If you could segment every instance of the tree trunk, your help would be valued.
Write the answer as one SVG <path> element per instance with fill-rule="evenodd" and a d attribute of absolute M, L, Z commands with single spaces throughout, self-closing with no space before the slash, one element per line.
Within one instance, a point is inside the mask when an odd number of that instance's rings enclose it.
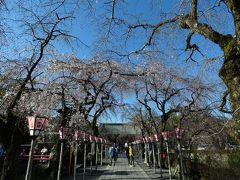
<path fill-rule="evenodd" d="M 50 179 L 54 179 L 53 180 L 57 179 L 58 167 L 59 163 L 60 151 L 60 141 L 58 141 L 55 148 L 52 148 L 50 154 L 49 170 L 49 173 Z"/>
<path fill-rule="evenodd" d="M 240 139 L 240 133 L 238 132 L 240 129 L 240 52 L 240 48 L 236 41 L 234 39 L 228 43 L 223 49 L 224 53 L 224 62 L 220 70 L 219 75 L 226 85 L 229 91 L 230 96 L 231 108 L 231 109 L 233 113 L 233 121 L 232 125 L 234 136 L 238 139 Z"/>
<path fill-rule="evenodd" d="M 95 121 L 91 123 L 90 127 L 92 132 L 94 136 L 98 136 L 99 135 L 99 131 L 96 121 Z"/>
<path fill-rule="evenodd" d="M 11 145 L 7 148 L 6 152 L 6 156 L 4 161 L 1 176 L 1 180 L 14 180 L 19 178 L 15 177 L 15 173 L 16 163 L 18 159 L 19 155 L 19 148 L 22 141 L 22 135 L 18 129 L 16 128 L 15 128 L 11 138 Z"/>

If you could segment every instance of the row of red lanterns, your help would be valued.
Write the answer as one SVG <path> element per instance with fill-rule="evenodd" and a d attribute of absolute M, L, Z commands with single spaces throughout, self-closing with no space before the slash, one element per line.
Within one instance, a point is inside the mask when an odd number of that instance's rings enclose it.
<path fill-rule="evenodd" d="M 110 144 L 110 142 L 106 139 L 101 137 L 97 137 L 93 135 L 91 135 L 85 132 L 80 131 L 72 131 L 74 130 L 73 129 L 66 127 L 60 127 L 59 130 L 59 135 L 61 140 L 67 139 L 69 136 L 73 135 L 73 132 L 74 132 L 75 140 L 78 140 L 86 142 L 93 142 L 105 144 Z M 30 136 L 35 137 L 37 137 L 40 133 L 40 132 L 44 130 L 48 124 L 48 120 L 46 117 L 42 117 L 35 115 L 33 116 L 31 116 L 27 117 L 28 121 L 28 127 L 30 132 Z"/>
<path fill-rule="evenodd" d="M 64 141 L 62 140 L 65 140 L 70 136 L 74 135 L 76 141 L 81 140 L 84 142 L 93 142 L 104 144 L 109 144 L 111 143 L 107 140 L 101 137 L 97 137 L 92 135 L 90 135 L 85 132 L 74 131 L 72 128 L 66 127 L 60 127 L 59 130 L 59 134 L 61 141 L 62 139 L 61 143 L 60 156 L 58 174 L 57 179 L 59 180 L 61 175 L 62 158 L 63 150 L 64 145 L 63 147 Z M 48 124 L 48 118 L 39 116 L 37 115 L 33 115 L 35 116 L 29 116 L 27 117 L 28 121 L 28 126 L 30 134 L 31 138 L 32 136 L 31 146 L 30 150 L 28 163 L 27 168 L 26 177 L 25 175 L 25 180 L 30 180 L 31 178 L 31 174 L 33 155 L 33 146 L 37 136 L 39 136 L 40 132 L 44 130 Z M 84 144 L 84 148 L 86 151 L 86 143 Z"/>
<path fill-rule="evenodd" d="M 97 137 L 95 136 L 82 131 L 75 130 L 75 132 L 73 129 L 66 127 L 60 127 L 59 130 L 60 139 L 67 139 L 67 137 L 72 135 L 73 133 L 71 132 L 74 132 L 74 136 L 76 141 L 80 141 L 93 143 L 94 142 L 104 144 L 110 144 L 110 142 L 106 139 L 101 137 Z"/>
<path fill-rule="evenodd" d="M 90 143 L 94 142 L 104 144 L 111 144 L 109 143 L 111 142 L 106 139 L 101 137 L 97 137 L 93 135 L 88 134 L 85 132 L 80 131 L 79 133 L 79 131 L 75 131 L 75 140 L 81 140 L 85 142 L 92 142 Z"/>
<path fill-rule="evenodd" d="M 170 137 L 175 135 L 178 138 L 176 139 L 181 139 L 184 131 L 182 128 L 175 128 L 175 131 L 169 132 L 171 131 L 165 131 L 160 134 L 156 134 L 149 136 L 144 137 L 141 139 L 139 139 L 131 143 L 135 144 L 139 144 L 143 142 L 144 143 L 155 142 L 159 142 L 162 137 L 165 140 L 163 141 L 168 141 L 168 140 Z"/>

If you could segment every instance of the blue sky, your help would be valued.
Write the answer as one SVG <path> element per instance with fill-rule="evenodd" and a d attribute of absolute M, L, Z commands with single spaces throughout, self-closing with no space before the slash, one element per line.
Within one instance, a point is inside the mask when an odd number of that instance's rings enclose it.
<path fill-rule="evenodd" d="M 89 47 L 83 45 L 74 49 L 75 52 L 80 59 L 85 57 L 89 58 L 94 55 L 95 50 L 96 46 L 96 40 L 106 34 L 106 27 L 100 27 L 100 21 L 104 22 L 108 18 L 110 18 L 111 14 L 111 9 L 110 4 L 105 3 L 111 1 L 96 0 L 94 4 L 94 12 L 90 16 L 88 11 L 81 9 L 77 11 L 75 15 L 75 19 L 69 27 L 70 33 L 78 38 Z M 141 0 L 132 0 L 128 1 L 125 1 L 125 3 L 118 3 L 122 1 L 117 1 L 115 13 L 116 18 L 123 19 L 127 19 L 128 24 L 136 24 L 138 17 L 141 23 L 145 23 L 154 24 L 166 18 L 170 18 L 182 12 L 179 9 L 179 0 L 173 0 L 172 1 L 166 0 L 157 0 L 155 4 L 151 1 Z M 208 50 L 207 54 L 209 57 L 213 57 L 217 54 L 222 54 L 220 49 L 215 45 L 204 38 L 197 35 L 194 35 L 192 41 L 200 44 L 200 48 L 206 50 L 203 47 L 210 44 L 211 49 L 206 49 Z M 141 45 L 145 42 L 143 37 L 139 37 L 135 36 L 134 38 L 127 42 L 127 47 L 126 51 L 130 51 L 143 46 Z M 226 34 L 233 33 L 233 26 L 230 20 L 226 25 L 221 24 L 219 31 Z M 127 25 L 126 23 L 125 27 L 121 26 L 115 26 L 119 29 L 113 32 L 117 32 L 119 37 L 123 40 L 125 38 L 124 34 L 127 29 Z M 59 48 L 64 51 L 68 52 L 72 52 L 68 45 L 63 45 Z M 228 15 L 222 15 L 223 23 L 230 18 Z M 163 12 L 167 15 L 164 17 L 159 17 L 159 12 Z M 221 11 L 215 11 L 217 15 L 223 13 L 222 11 L 227 11 L 225 9 Z M 182 43 L 181 48 L 185 48 L 185 43 Z M 215 27 L 219 24 L 213 23 L 213 27 Z M 205 17 L 201 15 L 201 19 L 205 20 Z M 214 20 L 217 18 L 213 16 L 213 18 L 208 18 Z M 163 48 L 165 45 L 163 42 L 162 44 Z M 155 5 L 160 7 L 152 7 Z M 141 33 L 137 31 L 137 35 Z M 94 20 L 99 21 L 94 23 Z M 188 31 L 185 31 L 186 36 Z M 115 42 L 118 43 L 123 43 L 121 42 Z"/>
<path fill-rule="evenodd" d="M 165 51 L 165 54 L 160 55 L 160 58 L 167 64 L 173 65 L 179 68 L 186 69 L 185 74 L 191 76 L 201 76 L 208 83 L 221 81 L 218 75 L 218 71 L 221 66 L 223 59 L 216 61 L 207 60 L 215 57 L 219 57 L 223 56 L 221 49 L 215 44 L 203 37 L 196 34 L 192 39 L 192 43 L 198 44 L 203 56 L 199 53 L 196 53 L 193 57 L 197 62 L 186 62 L 185 60 L 188 54 L 182 52 L 186 45 L 185 40 L 189 30 L 184 30 L 172 29 L 175 35 L 169 34 L 169 30 L 163 28 L 162 32 L 164 33 L 159 38 L 160 42 L 157 46 Z M 169 1 L 170 0 L 155 1 L 157 3 L 151 3 L 154 1 L 139 0 L 131 0 L 124 3 L 117 4 L 115 14 L 116 18 L 122 19 L 126 19 L 128 24 L 136 24 L 138 19 L 142 23 L 154 24 L 166 19 L 187 11 L 189 7 L 180 10 L 179 1 L 175 0 Z M 90 16 L 84 11 L 79 10 L 77 18 L 74 20 L 72 28 L 72 34 L 77 36 L 82 41 L 89 47 L 83 45 L 75 50 L 74 51 L 79 58 L 91 58 L 94 54 L 98 38 L 105 35 L 107 28 L 105 27 L 100 27 L 99 24 L 111 16 L 111 7 L 104 3 L 107 1 L 97 0 L 94 7 L 98 11 L 95 11 L 92 17 Z M 125 34 L 127 29 L 127 25 L 123 26 L 119 25 L 115 25 L 116 29 L 118 29 L 113 31 L 115 37 L 111 37 L 112 42 L 109 44 L 102 44 L 103 46 L 108 48 L 112 46 L 117 50 L 123 50 L 123 52 L 129 52 L 133 50 L 141 48 L 146 41 L 142 30 L 135 30 L 135 36 L 129 37 L 129 41 L 124 42 Z M 199 17 L 200 21 L 210 23 L 213 27 L 215 29 L 224 34 L 233 34 L 233 24 L 232 19 L 225 6 L 221 3 L 221 8 L 217 8 L 212 11 L 208 10 L 204 14 Z M 203 1 L 199 4 L 200 10 L 206 10 L 206 7 L 213 5 L 215 1 Z M 131 97 L 127 98 L 127 102 L 134 102 L 134 98 Z M 119 44 L 125 44 L 126 45 L 125 49 L 119 48 Z M 118 121 L 122 118 L 120 114 L 114 121 Z M 64 44 L 62 47 L 63 51 L 66 51 L 67 47 Z M 173 39 L 170 41 L 165 41 L 165 39 L 169 37 Z M 179 32 L 184 37 L 177 37 Z M 176 49 L 176 53 L 172 53 L 172 49 Z M 100 21 L 95 23 L 93 19 Z M 71 48 L 70 50 L 66 52 L 72 52 Z M 162 16 L 158 14 L 162 12 Z M 135 60 L 136 63 L 140 62 Z"/>
<path fill-rule="evenodd" d="M 122 3 L 117 2 L 115 17 L 119 19 L 126 19 L 126 24 L 114 25 L 113 36 L 109 37 L 110 42 L 98 41 L 98 40 L 106 35 L 107 24 L 103 25 L 104 22 L 111 17 L 111 4 L 105 4 L 110 1 L 100 0 L 96 0 L 93 4 L 93 9 L 92 13 L 83 7 L 76 11 L 74 15 L 76 17 L 67 27 L 71 35 L 76 36 L 84 45 L 74 40 L 70 44 L 59 42 L 53 45 L 62 53 L 74 54 L 79 58 L 87 59 L 93 57 L 96 51 L 106 48 L 108 49 L 113 48 L 118 51 L 129 52 L 136 49 L 141 48 L 146 41 L 143 30 L 137 30 L 132 33 L 132 35 L 126 43 L 126 38 L 127 24 L 134 24 L 139 22 L 144 23 L 154 24 L 166 19 L 186 11 L 190 8 L 188 7 L 181 9 L 179 4 L 179 0 L 158 0 L 154 1 L 146 0 L 129 0 Z M 224 55 L 217 45 L 198 35 L 193 35 L 192 43 L 195 42 L 199 45 L 200 49 L 205 56 L 198 54 L 194 56 L 199 63 L 183 61 L 188 55 L 182 52 L 185 47 L 185 39 L 188 34 L 188 30 L 178 30 L 177 26 L 171 28 L 171 33 L 169 33 L 169 29 L 163 27 L 161 36 L 157 36 L 156 42 L 159 49 L 164 50 L 164 53 L 157 56 L 168 65 L 169 64 L 179 68 L 186 69 L 186 75 L 205 76 L 206 77 L 206 82 L 220 81 L 218 74 L 218 70 L 221 65 L 222 61 L 207 61 L 206 59 Z M 200 20 L 210 22 L 216 29 L 225 34 L 232 33 L 234 32 L 232 19 L 223 4 L 221 4 L 221 8 L 216 8 L 216 10 L 209 11 L 205 11 L 205 14 L 200 17 Z M 201 10 L 210 5 L 215 1 L 202 0 L 199 6 Z M 141 62 L 142 58 L 137 59 L 133 57 L 134 62 L 137 63 Z M 125 99 L 128 102 L 134 102 L 133 98 L 131 97 Z M 118 121 L 122 118 L 120 114 L 114 121 Z M 209 66 L 207 71 L 201 70 L 207 66 Z M 167 42 L 166 38 L 171 38 L 171 40 Z M 8 51 L 12 51 L 12 49 L 8 47 Z M 179 33 L 184 36 L 179 37 Z M 22 44 L 18 42 L 18 47 Z M 12 26 L 16 26 L 13 22 Z M 13 18 L 18 18 L 13 15 Z M 116 58 L 120 57 L 114 56 Z"/>

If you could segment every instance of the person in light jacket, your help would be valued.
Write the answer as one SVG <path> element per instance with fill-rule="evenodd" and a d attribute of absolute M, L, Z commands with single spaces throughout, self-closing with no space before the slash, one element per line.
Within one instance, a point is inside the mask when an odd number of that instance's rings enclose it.
<path fill-rule="evenodd" d="M 114 165 L 115 167 L 115 163 L 117 154 L 116 149 L 114 143 L 109 149 L 109 154 L 110 164 L 109 164 L 111 167 L 113 161 Z"/>

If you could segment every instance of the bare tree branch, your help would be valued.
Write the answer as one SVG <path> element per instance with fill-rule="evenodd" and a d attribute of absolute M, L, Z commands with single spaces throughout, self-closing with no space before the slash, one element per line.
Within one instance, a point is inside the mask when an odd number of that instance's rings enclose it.
<path fill-rule="evenodd" d="M 225 109 L 225 105 L 227 104 L 227 96 L 229 96 L 229 91 L 228 90 L 224 92 L 222 98 L 222 102 L 219 108 L 220 111 L 226 113 L 234 113 L 232 111 L 228 110 Z"/>
<path fill-rule="evenodd" d="M 152 30 L 149 37 L 148 36 L 147 41 L 143 46 L 143 47 L 131 53 L 136 53 L 136 54 L 144 50 L 146 47 L 151 45 L 152 43 L 152 41 L 154 37 L 157 32 L 163 25 L 176 22 L 178 20 L 182 17 L 181 16 L 177 16 L 173 18 L 162 22 L 159 22 L 159 23 L 155 25 L 147 24 L 130 25 L 129 26 L 129 32 L 133 30 L 131 29 L 142 28 L 151 28 Z"/>
<path fill-rule="evenodd" d="M 237 0 L 224 0 L 225 3 L 232 13 L 234 19 L 235 29 L 235 33 L 236 33 L 238 38 L 240 38 L 240 18 L 239 20 L 240 14 L 240 2 Z"/>

